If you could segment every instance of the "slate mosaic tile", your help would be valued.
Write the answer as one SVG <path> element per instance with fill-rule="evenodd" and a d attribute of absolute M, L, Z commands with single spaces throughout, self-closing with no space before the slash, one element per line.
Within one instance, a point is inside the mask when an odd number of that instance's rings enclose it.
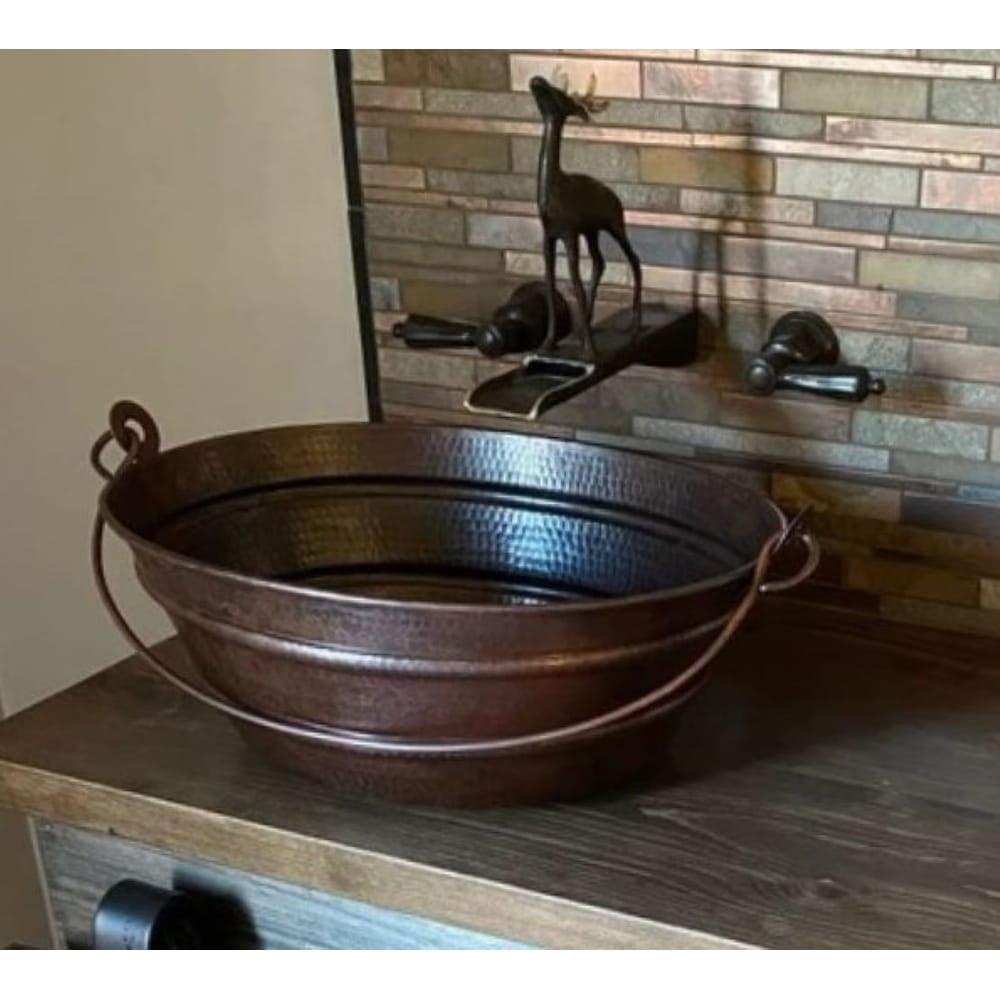
<path fill-rule="evenodd" d="M 543 54 L 527 54 L 515 53 L 510 56 L 511 87 L 516 90 L 526 90 L 531 77 L 538 75 L 550 80 L 557 69 L 566 79 L 570 92 L 585 92 L 592 74 L 596 77 L 597 92 L 601 97 L 638 98 L 641 92 L 640 79 L 640 63 L 635 60 L 568 56 L 563 53 Z"/>
<path fill-rule="evenodd" d="M 931 112 L 933 119 L 989 125 L 1000 125 L 1000 82 L 991 83 L 944 80 L 938 80 L 933 82 L 931 101 Z"/>
<path fill-rule="evenodd" d="M 982 299 L 1000 299 L 1000 264 L 996 263 L 894 252 L 860 251 L 860 282 L 864 285 L 886 288 Z"/>
<path fill-rule="evenodd" d="M 875 232 L 888 232 L 893 215 L 892 209 L 873 205 L 853 204 L 845 202 L 831 202 L 819 201 L 816 206 L 816 221 L 818 225 L 826 227 Z"/>
<path fill-rule="evenodd" d="M 880 447 L 896 448 L 971 459 L 986 459 L 989 433 L 985 426 L 952 421 L 903 415 L 873 410 L 859 410 L 854 414 L 852 439 L 859 443 Z"/>
<path fill-rule="evenodd" d="M 572 140 L 565 142 L 562 149 L 562 164 L 565 171 L 585 173 L 603 181 L 639 181 L 639 162 L 637 150 L 631 147 L 612 144 Z M 536 138 L 515 137 L 512 142 L 513 168 L 515 172 L 536 176 L 540 146 L 540 140 Z"/>
<path fill-rule="evenodd" d="M 888 470 L 888 451 L 854 445 L 818 441 L 775 434 L 742 431 L 730 428 L 649 417 L 637 416 L 634 421 L 634 432 L 640 436 L 657 438 L 709 448 L 795 459 L 805 462 L 874 470 Z"/>
<path fill-rule="evenodd" d="M 865 118 L 844 118 L 836 116 L 827 116 L 826 137 L 832 141 L 858 143 L 871 146 L 885 146 L 906 148 L 923 147 L 961 152 L 1000 153 L 1000 136 L 996 129 L 942 124 L 925 124 Z"/>
<path fill-rule="evenodd" d="M 358 154 L 361 161 L 385 161 L 388 156 L 387 137 L 386 130 L 380 127 L 362 126 L 357 129 Z"/>
<path fill-rule="evenodd" d="M 921 204 L 929 208 L 952 209 L 971 212 L 1000 213 L 1000 176 L 991 174 L 976 175 L 945 171 L 925 171 Z"/>
<path fill-rule="evenodd" d="M 649 61 L 643 64 L 643 95 L 648 98 L 673 100 L 699 103 L 728 104 L 777 108 L 780 100 L 780 77 L 777 71 L 693 64 Z"/>
<path fill-rule="evenodd" d="M 845 560 L 843 581 L 848 587 L 873 592 L 974 607 L 979 603 L 979 577 L 929 566 L 921 562 L 853 557 Z"/>
<path fill-rule="evenodd" d="M 821 115 L 792 113 L 745 108 L 717 107 L 698 105 L 686 105 L 683 113 L 684 123 L 690 131 L 722 133 L 734 133 L 792 138 L 812 138 L 823 134 L 824 120 Z"/>
<path fill-rule="evenodd" d="M 981 462 L 963 458 L 956 458 L 945 455 L 930 455 L 896 449 L 892 454 L 892 471 L 902 475 L 922 479 L 938 479 L 944 482 L 960 482 L 966 485 L 986 486 L 1000 489 L 1000 465 L 994 462 Z"/>
<path fill-rule="evenodd" d="M 903 495 L 902 518 L 904 523 L 920 527 L 966 535 L 971 535 L 1000 540 L 1000 509 L 993 505 L 964 500 L 916 495 Z"/>
<path fill-rule="evenodd" d="M 790 110 L 853 114 L 863 114 L 899 118 L 922 118 L 926 115 L 928 83 L 924 80 L 834 72 L 809 72 L 793 70 L 783 74 L 782 105 Z"/>
<path fill-rule="evenodd" d="M 651 451 L 709 466 L 796 508 L 811 502 L 813 525 L 827 552 L 819 575 L 797 598 L 966 631 L 1000 633 L 1000 281 L 1000 86 L 997 50 L 612 50 L 531 52 L 366 49 L 354 59 L 368 246 L 388 418 L 494 427 Z M 581 90 L 593 70 L 609 106 L 591 122 L 569 124 L 563 145 L 563 169 L 593 175 L 613 188 L 627 209 L 630 234 L 644 261 L 645 298 L 683 309 L 695 304 L 705 313 L 699 362 L 687 370 L 630 369 L 532 425 L 466 413 L 460 404 L 471 384 L 506 367 L 470 353 L 405 351 L 387 332 L 408 310 L 471 320 L 487 318 L 516 284 L 541 276 L 540 233 L 534 209 L 540 128 L 526 80 L 562 61 Z M 747 394 L 742 381 L 746 361 L 781 314 L 795 308 L 823 312 L 838 332 L 844 362 L 867 365 L 888 379 L 887 395 L 859 406 L 785 393 L 765 399 Z M 628 270 L 611 246 L 607 274 L 597 306 L 600 317 L 628 303 Z"/>
<path fill-rule="evenodd" d="M 419 50 L 391 49 L 383 51 L 384 77 L 387 82 L 397 84 L 496 90 L 505 90 L 509 84 L 507 56 L 497 50 Z"/>
<path fill-rule="evenodd" d="M 1000 49 L 920 49 L 920 55 L 934 59 L 996 63 L 1000 62 Z"/>
<path fill-rule="evenodd" d="M 995 636 L 1000 636 L 1000 617 L 995 612 L 957 607 L 953 605 L 909 598 L 890 596 L 881 598 L 879 612 L 882 617 L 890 620 L 958 632 Z"/>
<path fill-rule="evenodd" d="M 897 490 L 854 481 L 806 477 L 777 473 L 772 476 L 771 495 L 778 502 L 803 506 L 808 505 L 815 511 L 894 522 L 899 522 L 901 506 L 901 492 Z"/>
<path fill-rule="evenodd" d="M 423 167 L 452 167 L 465 170 L 507 170 L 510 162 L 510 152 L 507 138 L 500 135 L 459 133 L 452 134 L 420 129 L 390 129 L 388 135 L 389 161 Z"/>
<path fill-rule="evenodd" d="M 462 243 L 464 238 L 464 225 L 461 213 L 451 210 L 422 207 L 375 204 L 368 204 L 365 209 L 366 228 L 369 236 L 433 241 L 451 243 Z"/>
<path fill-rule="evenodd" d="M 723 393 L 718 421 L 725 425 L 762 431 L 836 441 L 847 441 L 850 436 L 851 414 L 849 408 L 817 401 L 807 401 L 775 395 L 767 398 L 731 393 Z"/>
<path fill-rule="evenodd" d="M 776 190 L 778 194 L 829 200 L 878 203 L 888 205 L 916 205 L 919 191 L 919 172 L 913 168 L 801 159 L 778 159 Z"/>
<path fill-rule="evenodd" d="M 718 188 L 739 191 L 771 191 L 773 175 L 773 163 L 769 158 L 746 153 L 697 151 L 665 147 L 644 147 L 639 151 L 640 163 L 640 177 L 644 182 L 665 183 L 691 187 Z"/>

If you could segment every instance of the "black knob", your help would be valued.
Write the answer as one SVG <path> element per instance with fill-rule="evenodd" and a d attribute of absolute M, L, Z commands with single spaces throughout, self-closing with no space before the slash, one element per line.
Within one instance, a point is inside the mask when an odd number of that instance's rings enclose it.
<path fill-rule="evenodd" d="M 117 882 L 102 898 L 93 918 L 94 949 L 141 950 L 196 950 L 210 947 L 197 903 L 189 894 L 165 889 L 132 879 Z"/>
<path fill-rule="evenodd" d="M 772 364 L 762 357 L 758 356 L 751 360 L 745 374 L 745 379 L 749 387 L 754 391 L 760 394 L 770 394 L 777 387 L 777 374 Z"/>
<path fill-rule="evenodd" d="M 542 344 L 548 329 L 548 304 L 544 282 L 531 282 L 518 287 L 511 295 L 495 312 L 490 323 L 484 326 L 477 335 L 476 344 L 483 354 L 494 357 L 510 353 L 519 353 L 536 349 Z M 555 320 L 557 340 L 566 336 L 572 328 L 572 314 L 563 296 L 557 290 L 555 294 Z"/>
<path fill-rule="evenodd" d="M 124 879 L 110 888 L 99 903 L 93 918 L 93 945 L 96 950 L 194 950 L 255 948 L 261 945 L 252 917 L 237 893 L 224 887 L 198 883 L 191 887 L 165 888 L 133 879 Z"/>
<path fill-rule="evenodd" d="M 474 337 L 475 345 L 484 356 L 491 357 L 499 357 L 514 349 L 510 346 L 517 339 L 519 332 L 506 330 L 500 325 L 494 322 L 486 325 L 479 329 Z"/>

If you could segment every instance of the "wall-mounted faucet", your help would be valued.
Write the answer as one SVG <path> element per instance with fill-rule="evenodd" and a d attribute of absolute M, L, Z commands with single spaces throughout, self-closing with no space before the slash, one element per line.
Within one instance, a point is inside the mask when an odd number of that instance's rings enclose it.
<path fill-rule="evenodd" d="M 860 402 L 870 394 L 882 395 L 886 387 L 882 379 L 875 377 L 863 366 L 839 364 L 840 347 L 836 332 L 821 315 L 807 311 L 794 311 L 781 316 L 772 327 L 767 342 L 746 368 L 745 378 L 747 385 L 757 394 L 768 395 L 776 390 L 791 389 L 835 399 Z"/>
<path fill-rule="evenodd" d="M 564 77 L 558 85 L 536 76 L 528 84 L 545 125 L 539 152 L 537 204 L 543 235 L 544 286 L 548 301 L 546 334 L 536 353 L 527 355 L 519 367 L 489 379 L 474 388 L 464 401 L 467 410 L 533 421 L 550 408 L 583 392 L 634 363 L 669 368 L 692 364 L 698 356 L 698 313 L 642 303 L 642 266 L 628 239 L 623 204 L 610 188 L 587 175 L 564 173 L 560 161 L 561 138 L 566 119 L 572 116 L 588 121 L 608 103 L 595 97 L 596 77 L 584 94 L 570 94 Z M 632 306 L 593 325 L 597 291 L 605 268 L 599 240 L 602 232 L 617 243 L 628 262 L 632 281 Z M 576 307 L 572 335 L 558 344 L 556 272 L 556 246 L 563 242 Z M 593 264 L 588 289 L 584 288 L 580 270 L 580 240 L 585 241 Z"/>

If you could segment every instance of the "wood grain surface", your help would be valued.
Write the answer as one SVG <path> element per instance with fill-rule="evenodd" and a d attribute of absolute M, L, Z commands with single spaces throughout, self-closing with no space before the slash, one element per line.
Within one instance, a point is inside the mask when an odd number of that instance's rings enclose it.
<path fill-rule="evenodd" d="M 129 660 L 0 725 L 0 803 L 48 819 L 126 837 L 158 848 L 542 947 L 715 947 L 736 942 L 765 947 L 998 947 L 1000 941 L 1000 643 L 774 603 L 738 638 L 664 750 L 661 772 L 654 781 L 582 803 L 468 812 L 409 808 L 337 798 L 322 787 L 271 767 L 249 752 L 226 721 L 174 691 Z"/>

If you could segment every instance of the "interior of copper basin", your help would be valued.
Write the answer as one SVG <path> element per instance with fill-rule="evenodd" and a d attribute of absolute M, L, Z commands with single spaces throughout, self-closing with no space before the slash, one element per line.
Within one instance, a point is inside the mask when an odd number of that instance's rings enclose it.
<path fill-rule="evenodd" d="M 329 474 L 272 477 L 272 481 L 212 490 L 211 495 L 189 498 L 172 478 L 168 498 L 154 517 L 145 512 L 141 535 L 174 552 L 236 572 L 333 591 L 401 600 L 483 604 L 529 604 L 607 598 L 687 586 L 736 570 L 754 559 L 765 537 L 776 529 L 775 515 L 764 499 L 718 478 L 676 463 L 656 461 L 657 482 L 642 484 L 658 501 L 645 505 L 622 502 L 613 489 L 567 492 L 520 483 L 378 474 L 371 476 Z M 165 495 L 163 483 L 138 493 Z M 565 478 L 578 487 L 580 478 L 576 471 Z M 649 467 L 638 467 L 632 474 L 649 476 Z"/>

